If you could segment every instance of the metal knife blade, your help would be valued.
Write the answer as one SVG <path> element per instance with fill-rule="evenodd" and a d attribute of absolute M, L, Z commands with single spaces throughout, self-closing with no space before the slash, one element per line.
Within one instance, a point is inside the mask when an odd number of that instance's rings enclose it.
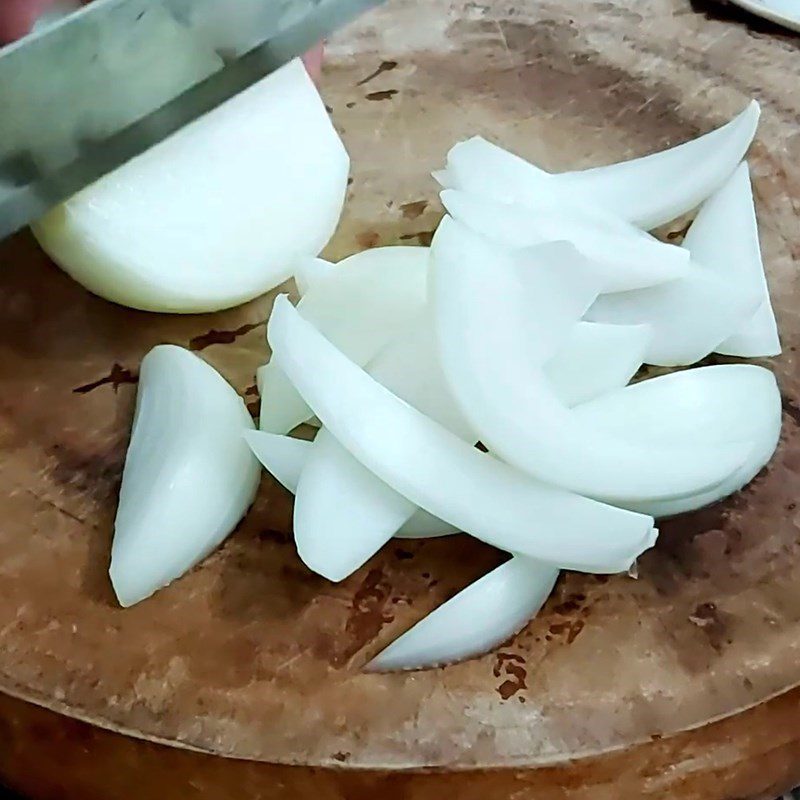
<path fill-rule="evenodd" d="M 0 240 L 81 189 L 291 60 L 380 0 L 97 0 L 59 23 L 0 50 Z"/>

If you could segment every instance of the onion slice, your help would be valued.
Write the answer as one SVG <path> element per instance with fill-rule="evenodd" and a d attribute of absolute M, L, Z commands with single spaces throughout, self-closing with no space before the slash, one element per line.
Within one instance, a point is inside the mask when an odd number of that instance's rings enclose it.
<path fill-rule="evenodd" d="M 759 104 L 754 99 L 741 113 L 726 124 L 706 134 L 670 149 L 627 161 L 586 170 L 562 173 L 557 176 L 559 187 L 588 198 L 606 211 L 614 213 L 644 229 L 651 229 L 674 219 L 698 206 L 725 182 L 745 155 L 755 135 L 760 114 Z"/>
<path fill-rule="evenodd" d="M 680 247 L 662 242 L 621 220 L 603 215 L 591 209 L 552 197 L 552 192 L 545 198 L 527 201 L 525 205 L 517 203 L 502 203 L 460 191 L 449 189 L 441 192 L 442 203 L 451 216 L 482 235 L 512 249 L 518 249 L 553 241 L 569 241 L 589 260 L 601 279 L 601 291 L 606 292 L 624 291 L 652 286 L 687 275 L 689 266 L 689 254 Z"/>
<path fill-rule="evenodd" d="M 445 219 L 436 232 L 431 251 L 431 278 L 438 345 L 442 368 L 455 398 L 479 439 L 498 457 L 534 477 L 588 496 L 616 502 L 663 498 L 702 491 L 726 478 L 743 463 L 749 447 L 736 444 L 702 447 L 691 442 L 677 443 L 655 449 L 614 437 L 582 424 L 559 400 L 541 369 L 543 348 L 547 352 L 553 329 L 572 322 L 579 303 L 570 308 L 569 282 L 565 280 L 563 291 L 553 285 L 539 297 L 539 306 L 547 305 L 548 315 L 533 309 L 526 289 L 538 269 L 522 270 L 499 248 L 453 220 Z M 543 251 L 543 258 L 551 258 L 551 251 Z"/>
<path fill-rule="evenodd" d="M 444 188 L 460 189 L 504 202 L 527 202 L 548 197 L 555 191 L 562 197 L 580 198 L 581 203 L 610 216 L 615 215 L 645 230 L 650 230 L 695 208 L 725 182 L 745 155 L 754 137 L 760 114 L 759 104 L 752 100 L 747 108 L 727 124 L 711 132 L 673 148 L 646 156 L 606 166 L 551 175 L 521 158 L 479 137 L 456 144 L 448 153 L 446 169 L 433 174 Z"/>
<path fill-rule="evenodd" d="M 779 439 L 782 412 L 780 392 L 774 376 L 769 370 L 754 365 L 737 364 L 696 368 L 653 378 L 602 396 L 576 407 L 573 412 L 586 424 L 616 435 L 656 447 L 678 440 L 690 440 L 712 446 L 739 440 L 753 443 L 749 455 L 740 468 L 719 484 L 703 492 L 671 500 L 630 504 L 629 508 L 660 517 L 690 511 L 719 500 L 741 488 L 752 479 L 773 455 Z"/>
<path fill-rule="evenodd" d="M 624 571 L 640 553 L 652 546 L 656 536 L 651 518 L 609 506 L 538 483 L 466 443 L 392 394 L 346 357 L 299 314 L 284 295 L 277 298 L 268 327 L 268 339 L 278 363 L 329 431 L 368 469 L 415 504 L 455 526 L 505 550 L 567 568 L 596 572 Z"/>
<path fill-rule="evenodd" d="M 341 581 L 361 566 L 404 526 L 406 531 L 414 531 L 413 517 L 418 510 L 415 504 L 388 486 L 355 458 L 324 428 L 317 436 L 298 486 L 294 514 L 294 531 L 299 555 L 308 567 L 332 581 Z M 474 441 L 474 437 L 448 391 L 437 361 L 432 341 L 432 327 L 423 314 L 412 322 L 395 341 L 389 344 L 370 365 L 369 373 L 387 389 L 461 438 Z M 448 527 L 439 527 L 440 532 L 449 532 Z"/>
<path fill-rule="evenodd" d="M 308 258 L 302 259 L 295 265 L 294 272 L 294 277 L 298 292 L 301 297 L 308 293 L 311 286 L 329 275 L 336 265 L 321 258 Z"/>
<path fill-rule="evenodd" d="M 700 263 L 695 263 L 688 276 L 679 280 L 647 289 L 601 295 L 585 316 L 587 320 L 611 324 L 649 324 L 652 328 L 652 336 L 644 358 L 645 363 L 662 366 L 677 366 L 693 364 L 715 350 L 719 343 L 735 330 L 743 319 L 750 319 L 760 304 L 760 296 L 738 283 L 720 277 Z"/>
<path fill-rule="evenodd" d="M 561 403 L 567 406 L 573 406 L 608 392 L 625 386 L 640 367 L 652 336 L 652 328 L 648 325 L 609 325 L 587 322 L 578 322 L 572 329 L 554 357 L 544 365 L 544 372 Z"/>
<path fill-rule="evenodd" d="M 248 429 L 244 434 L 245 438 L 254 454 L 271 475 L 287 490 L 295 495 L 302 470 L 311 453 L 312 442 L 288 436 Z M 457 533 L 458 529 L 418 508 L 396 533 L 399 538 L 433 538 Z"/>
<path fill-rule="evenodd" d="M 274 434 L 258 430 L 249 430 L 244 433 L 245 440 L 258 460 L 275 479 L 286 489 L 293 494 L 296 492 L 301 473 L 308 459 L 313 442 L 284 435 Z"/>
<path fill-rule="evenodd" d="M 695 260 L 724 281 L 740 286 L 751 295 L 759 298 L 759 304 L 754 314 L 728 338 L 716 347 L 717 352 L 728 355 L 744 357 L 772 356 L 780 354 L 781 349 L 776 322 L 770 299 L 760 248 L 758 231 L 748 164 L 743 161 L 723 186 L 704 203 L 686 236 L 683 245 Z"/>
<path fill-rule="evenodd" d="M 558 573 L 558 569 L 524 558 L 514 557 L 464 589 L 425 617 L 386 648 L 367 665 L 367 670 L 378 671 L 420 669 L 453 663 L 484 654 L 520 631 L 538 612 L 553 589 Z"/>
<path fill-rule="evenodd" d="M 42 247 L 65 271 L 91 291 L 114 302 L 146 310 L 191 313 L 226 308 L 258 296 L 289 277 L 293 263 L 301 257 L 318 255 L 337 225 L 345 196 L 349 159 L 311 79 L 298 58 L 102 178 L 44 216 L 32 228 Z"/>
<path fill-rule="evenodd" d="M 218 546 L 233 529 L 254 499 L 260 468 L 241 435 L 254 426 L 241 398 L 216 370 L 189 351 L 173 345 L 160 345 L 151 350 L 142 362 L 131 440 L 126 458 L 115 525 L 110 572 L 112 584 L 122 607 L 133 605 L 185 573 Z"/>
<path fill-rule="evenodd" d="M 329 275 L 315 283 L 298 305 L 298 311 L 338 348 L 358 365 L 366 364 L 389 341 L 395 337 L 424 306 L 429 252 L 427 248 L 398 246 L 371 249 L 343 259 Z M 294 388 L 274 363 L 270 362 L 258 370 L 258 382 L 261 395 L 260 428 L 273 433 L 286 433 L 312 416 L 308 407 Z"/>

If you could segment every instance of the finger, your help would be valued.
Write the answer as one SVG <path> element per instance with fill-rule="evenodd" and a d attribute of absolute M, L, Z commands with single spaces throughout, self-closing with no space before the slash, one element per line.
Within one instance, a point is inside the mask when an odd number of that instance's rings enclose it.
<path fill-rule="evenodd" d="M 22 37 L 28 33 L 36 20 L 56 0 L 0 0 L 0 43 L 7 43 Z"/>
<path fill-rule="evenodd" d="M 319 79 L 321 72 L 323 56 L 324 44 L 320 42 L 302 57 L 303 62 L 309 74 L 315 82 Z"/>

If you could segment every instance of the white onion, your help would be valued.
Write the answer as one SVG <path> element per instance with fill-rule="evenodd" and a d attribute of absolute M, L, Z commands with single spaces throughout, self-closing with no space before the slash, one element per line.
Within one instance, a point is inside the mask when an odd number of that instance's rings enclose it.
<path fill-rule="evenodd" d="M 118 303 L 147 310 L 181 312 L 209 311 L 232 306 L 261 294 L 288 278 L 298 257 L 316 255 L 327 242 L 337 225 L 345 194 L 349 160 L 315 87 L 297 59 L 89 186 L 42 218 L 32 228 L 42 247 L 68 273 L 94 293 Z"/>
<path fill-rule="evenodd" d="M 131 606 L 185 573 L 218 546 L 237 524 L 253 500 L 258 483 L 259 466 L 241 435 L 254 426 L 240 396 L 212 367 L 188 351 L 170 344 L 155 347 L 142 361 L 133 429 L 124 469 L 112 549 L 110 577 L 121 606 Z"/>
<path fill-rule="evenodd" d="M 714 446 L 734 441 L 746 441 L 752 443 L 748 457 L 739 469 L 721 483 L 703 492 L 671 500 L 630 504 L 630 508 L 659 517 L 690 511 L 721 499 L 741 488 L 752 479 L 771 457 L 777 445 L 781 426 L 781 396 L 775 377 L 770 371 L 756 365 L 736 364 L 692 369 L 653 378 L 601 396 L 574 409 L 575 414 L 586 424 L 618 436 L 657 447 L 678 440 L 692 440 L 704 445 Z"/>
<path fill-rule="evenodd" d="M 368 670 L 409 670 L 444 665 L 483 654 L 518 633 L 540 609 L 551 592 L 558 574 L 558 569 L 524 558 L 514 557 L 470 585 L 433 611 L 393 642 L 367 665 Z"/>
<path fill-rule="evenodd" d="M 656 535 L 649 516 L 635 514 L 537 483 L 461 440 L 396 397 L 345 357 L 294 309 L 284 295 L 277 298 L 268 327 L 268 339 L 276 360 L 329 431 L 368 469 L 408 499 L 438 517 L 488 543 L 516 553 L 581 571 L 616 572 L 625 570 L 636 556 L 653 545 Z"/>
<path fill-rule="evenodd" d="M 740 114 L 722 127 L 675 147 L 640 158 L 587 170 L 562 173 L 556 177 L 561 188 L 581 195 L 608 212 L 614 213 L 644 229 L 651 229 L 674 219 L 696 207 L 722 185 L 743 158 L 755 135 L 760 114 L 759 104 L 754 99 Z"/>
<path fill-rule="evenodd" d="M 258 430 L 247 430 L 244 436 L 253 453 L 270 474 L 285 488 L 294 494 L 301 474 L 311 450 L 312 442 L 284 435 L 270 433 Z"/>
<path fill-rule="evenodd" d="M 294 494 L 303 468 L 311 452 L 312 442 L 288 436 L 253 430 L 247 430 L 244 435 L 251 449 L 258 459 L 271 475 L 289 491 Z M 396 533 L 399 538 L 433 538 L 452 534 L 458 532 L 456 528 L 418 508 Z"/>
<path fill-rule="evenodd" d="M 570 309 L 569 282 L 563 284 L 567 296 L 560 296 L 554 283 L 534 306 L 526 285 L 538 270 L 521 271 L 500 249 L 451 219 L 445 219 L 436 232 L 431 251 L 431 276 L 439 352 L 443 371 L 461 410 L 483 443 L 497 456 L 534 477 L 586 495 L 616 502 L 663 498 L 702 491 L 725 479 L 745 461 L 748 446 L 733 444 L 702 448 L 691 442 L 677 442 L 658 448 L 646 447 L 607 434 L 582 424 L 559 400 L 541 369 L 543 352 L 549 348 L 553 330 L 575 322 L 576 305 Z M 546 305 L 548 313 L 540 316 L 538 308 Z"/>
<path fill-rule="evenodd" d="M 747 108 L 727 124 L 711 132 L 676 147 L 640 158 L 596 168 L 552 175 L 478 136 L 457 144 L 448 152 L 446 169 L 433 175 L 445 188 L 458 189 L 503 202 L 525 203 L 545 200 L 555 194 L 558 199 L 572 198 L 606 216 L 616 216 L 648 231 L 695 208 L 727 179 L 744 156 L 755 134 L 760 113 L 758 103 L 752 100 Z"/>
<path fill-rule="evenodd" d="M 321 258 L 308 257 L 300 260 L 295 266 L 293 276 L 299 293 L 301 297 L 305 295 L 313 285 L 330 274 L 335 265 Z"/>
<path fill-rule="evenodd" d="M 327 430 L 323 428 L 317 436 L 298 485 L 294 516 L 294 531 L 299 555 L 308 567 L 332 581 L 342 580 L 362 565 L 405 525 L 406 532 L 414 530 L 415 504 L 388 486 L 353 457 Z M 448 392 L 432 344 L 432 329 L 425 316 L 421 315 L 378 355 L 369 367 L 369 374 L 390 391 L 461 438 L 474 442 L 474 437 Z M 448 528 L 441 523 L 437 530 L 448 533 Z"/>
<path fill-rule="evenodd" d="M 298 311 L 338 348 L 358 365 L 364 365 L 413 318 L 420 312 L 425 302 L 429 249 L 420 247 L 383 247 L 365 251 L 343 260 L 326 276 L 314 284 L 298 305 Z M 298 393 L 274 363 L 270 362 L 258 370 L 258 383 L 261 395 L 260 428 L 275 433 L 286 433 L 313 415 Z"/>
<path fill-rule="evenodd" d="M 652 328 L 652 336 L 644 358 L 645 363 L 663 366 L 676 366 L 693 364 L 710 353 L 745 320 L 750 319 L 758 307 L 760 300 L 759 296 L 736 282 L 718 276 L 701 264 L 695 263 L 687 277 L 648 289 L 602 295 L 587 313 L 586 320 L 614 324 L 649 324 Z"/>
<path fill-rule="evenodd" d="M 567 406 L 573 406 L 626 385 L 640 367 L 652 335 L 652 328 L 648 325 L 606 325 L 588 322 L 579 322 L 571 330 L 555 355 L 544 366 L 544 372 L 560 402 Z"/>
<path fill-rule="evenodd" d="M 518 249 L 557 240 L 569 241 L 588 259 L 600 277 L 600 287 L 603 292 L 623 291 L 651 286 L 681 277 L 689 270 L 688 252 L 677 246 L 663 243 L 623 221 L 601 215 L 595 210 L 576 205 L 571 198 L 563 200 L 551 195 L 521 203 L 503 203 L 449 188 L 441 192 L 442 203 L 452 217 L 473 230 L 512 249 Z"/>
<path fill-rule="evenodd" d="M 704 203 L 686 236 L 683 245 L 697 261 L 722 280 L 739 286 L 751 296 L 759 298 L 757 310 L 742 324 L 737 324 L 734 333 L 716 347 L 716 351 L 723 354 L 746 357 L 773 356 L 782 352 L 761 256 L 757 224 L 748 165 L 744 161 L 720 189 Z"/>

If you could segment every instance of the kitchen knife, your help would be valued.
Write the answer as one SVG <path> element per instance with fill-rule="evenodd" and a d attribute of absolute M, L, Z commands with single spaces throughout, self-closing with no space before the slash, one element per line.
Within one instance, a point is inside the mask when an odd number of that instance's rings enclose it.
<path fill-rule="evenodd" d="M 305 51 L 380 0 L 96 0 L 57 23 L 0 49 L 0 239 L 34 220 L 60 202 Z"/>

